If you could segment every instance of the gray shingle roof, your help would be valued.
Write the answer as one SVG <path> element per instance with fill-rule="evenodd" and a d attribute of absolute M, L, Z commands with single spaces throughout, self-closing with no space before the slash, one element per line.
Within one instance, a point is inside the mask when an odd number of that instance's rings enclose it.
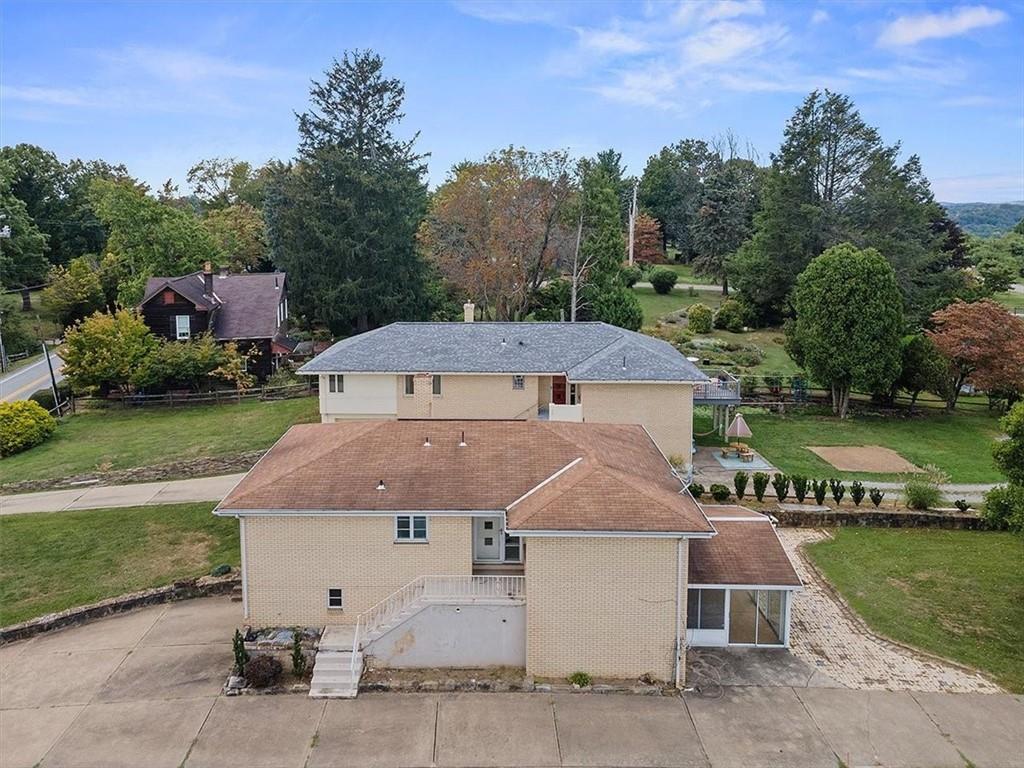
<path fill-rule="evenodd" d="M 299 370 L 303 374 L 362 372 L 407 373 L 565 373 L 573 381 L 704 381 L 708 378 L 672 346 L 666 342 L 603 323 L 476 322 L 472 323 L 396 323 L 338 342 Z"/>

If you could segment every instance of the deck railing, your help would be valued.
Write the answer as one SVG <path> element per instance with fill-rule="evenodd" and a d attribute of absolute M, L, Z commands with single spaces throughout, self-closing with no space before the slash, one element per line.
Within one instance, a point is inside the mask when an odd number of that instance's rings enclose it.
<path fill-rule="evenodd" d="M 693 394 L 694 400 L 721 400 L 736 401 L 740 399 L 740 381 L 737 377 L 725 370 L 704 371 L 709 377 L 711 381 L 695 384 Z"/>
<path fill-rule="evenodd" d="M 424 600 L 524 599 L 526 589 L 524 576 L 498 575 L 477 576 L 471 575 L 437 576 L 432 575 L 418 577 L 357 616 L 354 635 L 351 664 L 354 675 L 357 655 L 362 639 L 378 628 L 386 624 L 414 602 Z"/>

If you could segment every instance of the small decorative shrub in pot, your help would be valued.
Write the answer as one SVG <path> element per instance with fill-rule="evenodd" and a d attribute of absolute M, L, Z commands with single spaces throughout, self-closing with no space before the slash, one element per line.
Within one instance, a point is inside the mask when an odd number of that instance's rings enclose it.
<path fill-rule="evenodd" d="M 264 688 L 275 684 L 281 675 L 282 665 L 277 659 L 269 655 L 260 655 L 251 659 L 244 667 L 244 676 L 248 684 L 257 688 Z"/>
<path fill-rule="evenodd" d="M 695 500 L 696 498 L 698 501 L 705 492 L 705 489 L 703 485 L 699 483 L 691 483 L 689 486 L 689 490 Z"/>
<path fill-rule="evenodd" d="M 865 489 L 861 481 L 856 480 L 851 483 L 850 493 L 851 498 L 856 506 L 859 506 L 865 495 Z"/>
<path fill-rule="evenodd" d="M 671 292 L 678 279 L 676 272 L 666 267 L 659 267 L 652 270 L 649 274 L 649 279 L 653 287 L 658 294 L 667 294 Z"/>
<path fill-rule="evenodd" d="M 687 310 L 688 327 L 693 333 L 700 334 L 705 334 L 711 332 L 713 314 L 711 309 L 707 306 L 701 303 L 695 303 Z"/>
<path fill-rule="evenodd" d="M 579 671 L 571 674 L 568 678 L 569 683 L 580 688 L 589 687 L 592 683 L 592 676 L 585 672 Z"/>
<path fill-rule="evenodd" d="M 727 501 L 730 495 L 730 492 L 727 486 L 720 484 L 712 484 L 710 487 L 710 492 L 713 499 L 717 502 L 721 503 Z"/>
<path fill-rule="evenodd" d="M 232 643 L 234 658 L 234 665 L 236 674 L 242 675 L 246 665 L 249 660 L 249 656 L 244 645 L 244 639 L 239 630 L 236 628 L 233 638 Z"/>
<path fill-rule="evenodd" d="M 784 501 L 788 494 L 790 485 L 790 478 L 785 473 L 775 473 L 772 479 L 772 485 L 775 491 L 777 499 L 780 503 Z"/>
<path fill-rule="evenodd" d="M 821 507 L 827 494 L 828 486 L 825 480 L 812 480 L 812 489 L 816 504 Z"/>
<path fill-rule="evenodd" d="M 755 472 L 752 478 L 755 497 L 759 502 L 763 501 L 764 494 L 767 488 L 770 479 L 768 474 L 763 472 Z"/>
<path fill-rule="evenodd" d="M 880 504 L 884 498 L 884 492 L 877 488 L 871 488 L 869 492 L 869 497 L 874 506 L 877 508 Z"/>
<path fill-rule="evenodd" d="M 744 497 L 748 481 L 748 474 L 741 470 L 736 472 L 734 479 L 734 487 L 737 498 L 742 500 Z"/>
<path fill-rule="evenodd" d="M 809 486 L 809 481 L 807 477 L 800 475 L 792 475 L 793 492 L 798 502 L 803 503 L 805 500 Z"/>
<path fill-rule="evenodd" d="M 845 485 L 838 479 L 833 478 L 828 481 L 828 483 L 833 498 L 836 504 L 840 504 L 841 503 L 846 491 Z"/>

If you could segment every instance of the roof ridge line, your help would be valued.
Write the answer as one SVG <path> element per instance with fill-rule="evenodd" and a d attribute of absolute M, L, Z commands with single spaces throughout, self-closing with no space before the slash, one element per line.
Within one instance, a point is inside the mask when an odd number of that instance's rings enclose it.
<path fill-rule="evenodd" d="M 542 481 L 515 500 L 506 507 L 506 511 L 508 511 L 531 495 L 570 470 L 584 460 L 585 456 L 580 456 L 570 462 Z"/>

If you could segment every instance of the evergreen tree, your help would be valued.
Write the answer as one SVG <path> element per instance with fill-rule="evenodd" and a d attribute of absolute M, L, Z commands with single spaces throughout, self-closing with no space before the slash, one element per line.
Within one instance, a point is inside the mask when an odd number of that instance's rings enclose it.
<path fill-rule="evenodd" d="M 727 260 L 750 235 L 759 198 L 758 183 L 760 172 L 751 160 L 729 159 L 710 174 L 704 182 L 700 208 L 691 226 L 691 236 L 694 252 L 693 262 L 696 273 L 714 278 L 722 285 L 723 294 L 728 295 L 728 279 Z"/>

